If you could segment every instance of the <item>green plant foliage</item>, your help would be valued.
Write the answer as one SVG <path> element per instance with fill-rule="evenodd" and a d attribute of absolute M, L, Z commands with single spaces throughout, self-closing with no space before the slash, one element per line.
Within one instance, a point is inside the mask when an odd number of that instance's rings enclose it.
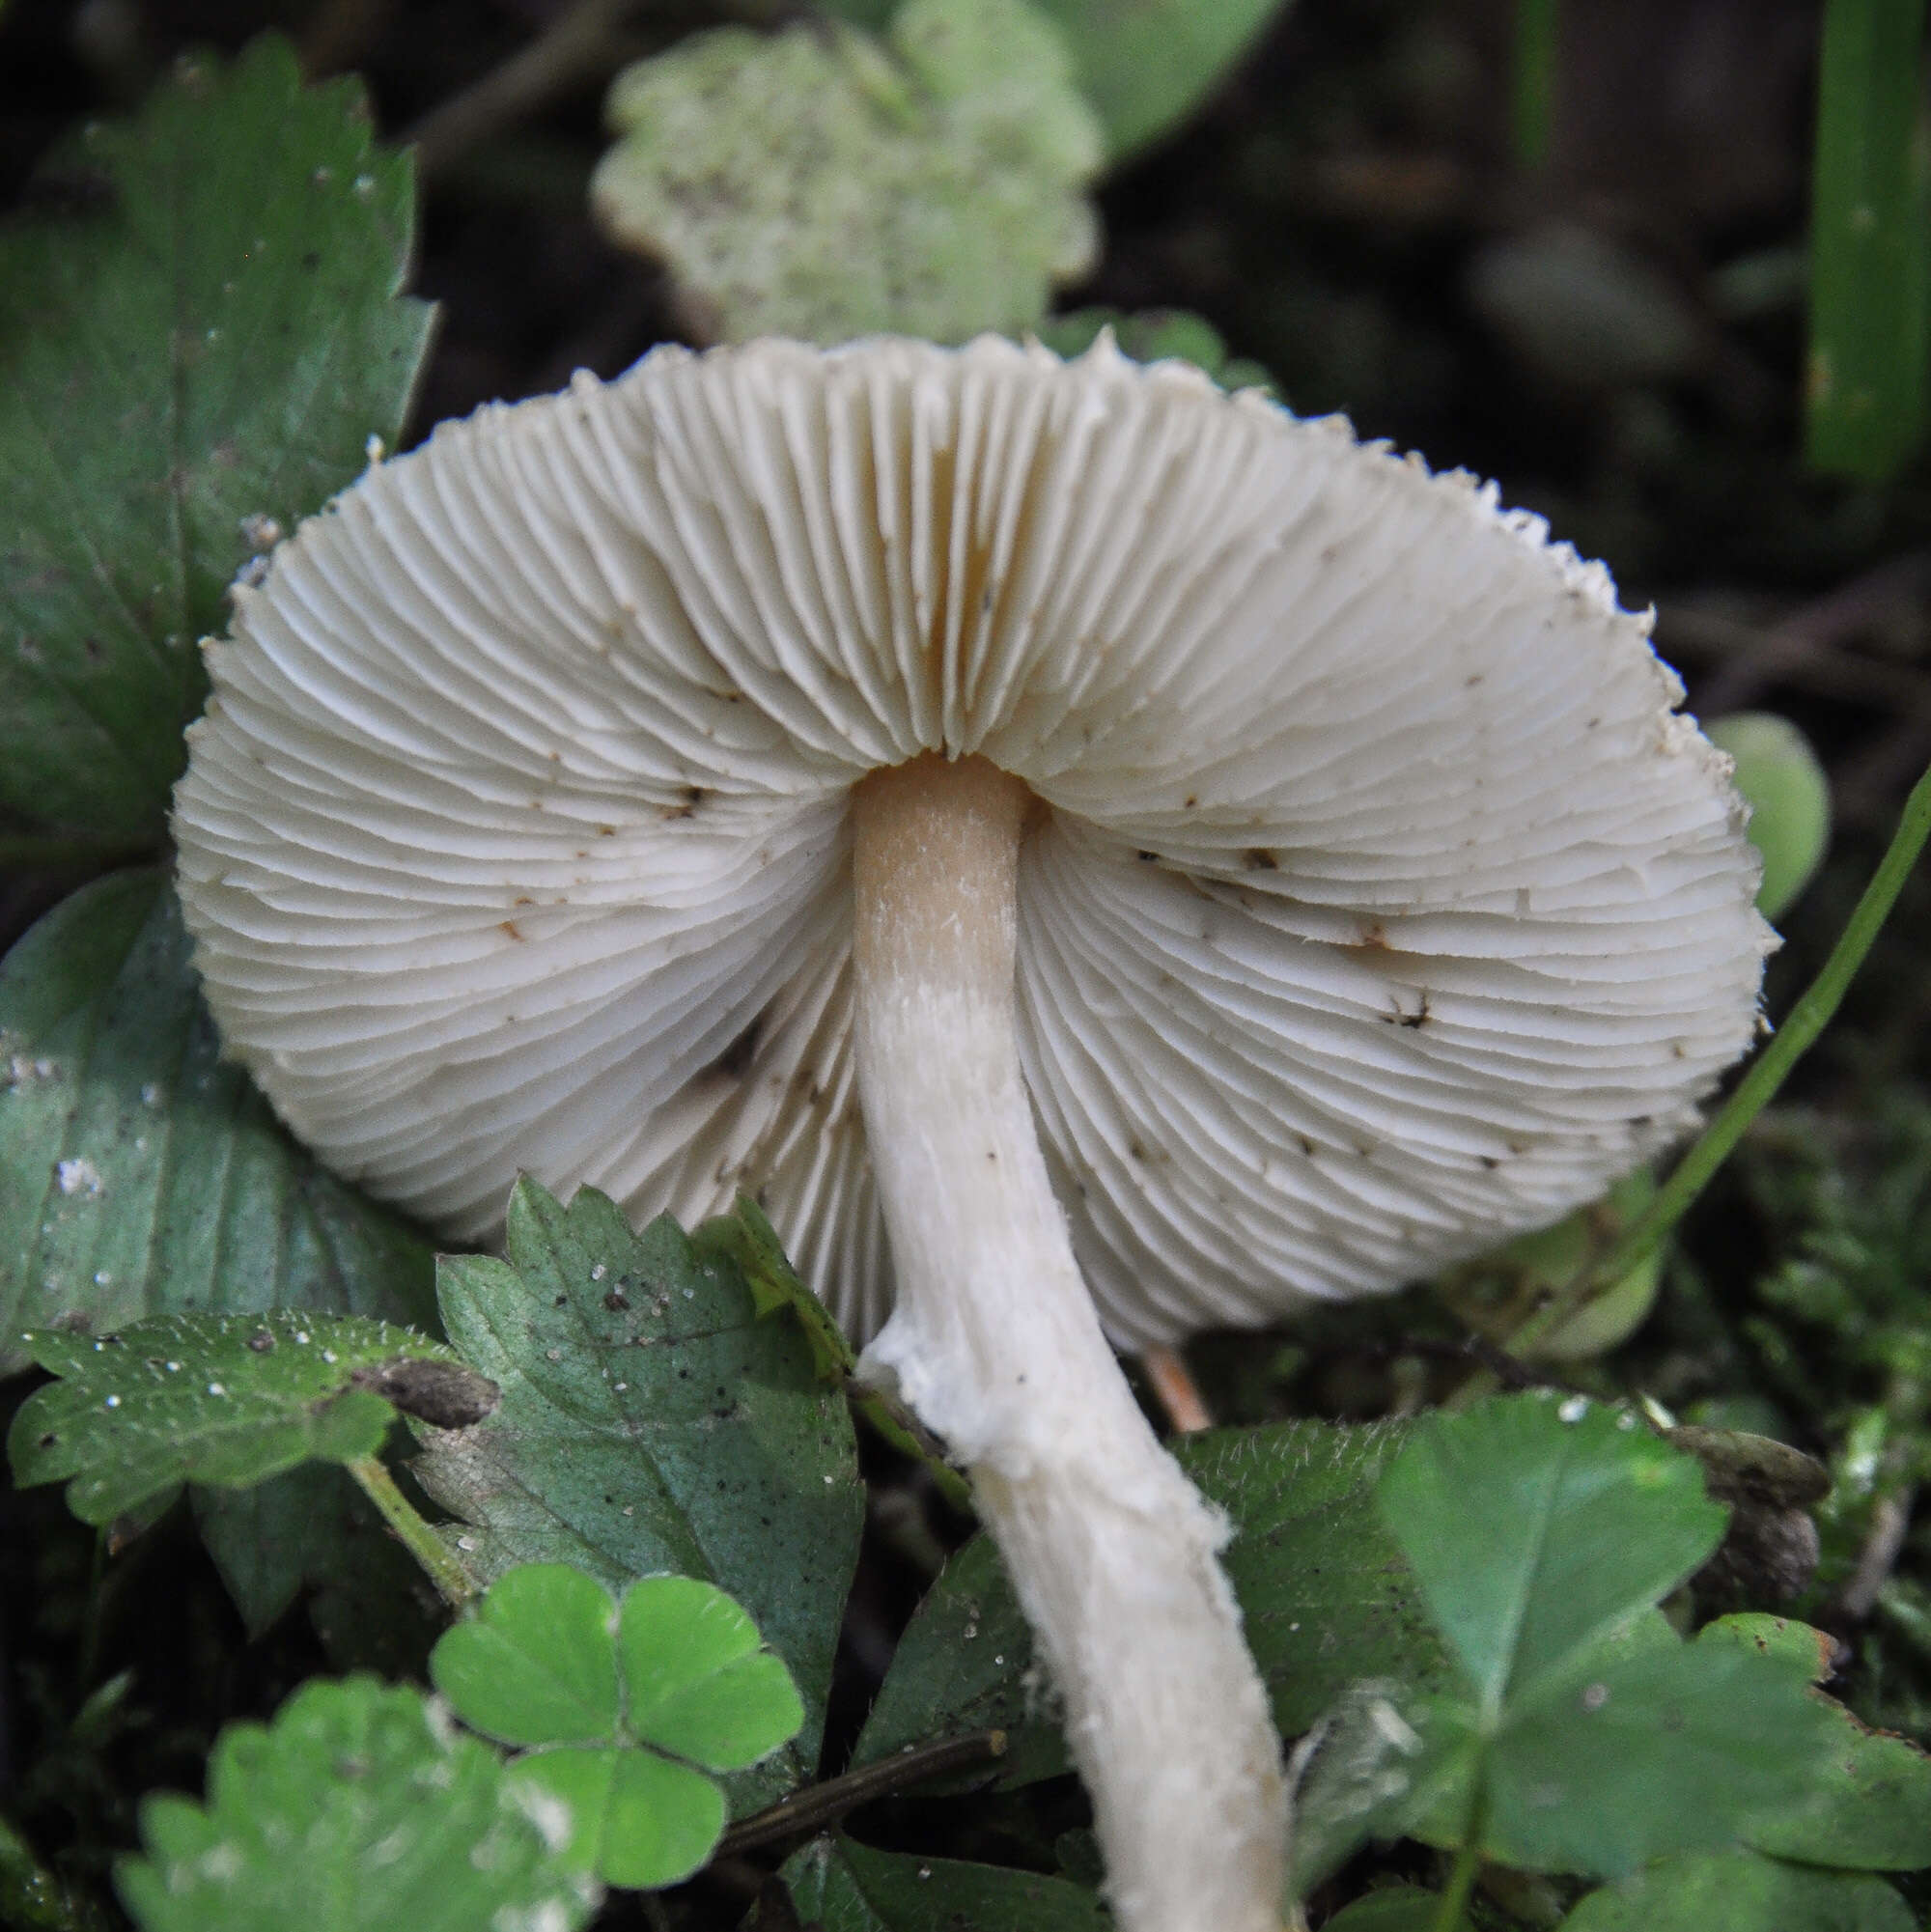
<path fill-rule="evenodd" d="M 1754 1277 L 1737 1332 L 1737 1354 L 1754 1383 L 1785 1413 L 1803 1415 L 1833 1448 L 1833 1491 L 1816 1512 L 1823 1552 L 1816 1581 L 1820 1596 L 1840 1587 L 1855 1570 L 1878 1508 L 1887 1507 L 1931 1474 L 1931 1313 L 1923 1289 L 1931 1264 L 1931 1108 L 1899 1089 L 1862 1121 L 1834 1121 L 1805 1108 L 1780 1108 L 1763 1117 L 1739 1155 L 1738 1178 L 1766 1229 L 1772 1261 Z"/>
<path fill-rule="evenodd" d="M 1436 1894 L 1408 1885 L 1382 1888 L 1354 1902 L 1328 1921 L 1323 1932 L 1434 1932 L 1441 1900 Z"/>
<path fill-rule="evenodd" d="M 1230 356 L 1220 333 L 1201 317 L 1179 310 L 1153 310 L 1131 314 L 1105 307 L 1087 307 L 1046 320 L 1035 331 L 1044 345 L 1069 359 L 1088 350 L 1104 331 L 1110 328 L 1122 352 L 1137 362 L 1183 360 L 1196 365 L 1228 391 L 1254 387 L 1273 393 L 1272 378 L 1257 362 Z"/>
<path fill-rule="evenodd" d="M 1893 1888 L 1873 1877 L 1809 1869 L 1741 1849 L 1664 1860 L 1622 1885 L 1589 1893 L 1563 1921 L 1562 1932 L 1916 1932 L 1917 1918 Z"/>
<path fill-rule="evenodd" d="M 1414 1607 L 1415 1581 L 1374 1513 L 1373 1485 L 1403 1434 L 1390 1427 L 1342 1429 L 1311 1420 L 1260 1428 L 1209 1432 L 1171 1444 L 1184 1470 L 1209 1499 L 1226 1511 L 1239 1529 L 1223 1559 L 1243 1610 L 1245 1635 L 1270 1691 L 1275 1721 L 1285 1736 L 1305 1731 L 1351 1682 L 1399 1674 L 1432 1686 L 1446 1670 L 1439 1638 Z M 1063 1771 L 1068 1763 L 1056 1728 L 1045 1721 L 1029 1685 L 1031 1637 L 989 1539 L 980 1537 L 952 1559 L 905 1632 L 854 1755 L 856 1765 L 885 1759 L 912 1743 L 992 1727 L 1007 1729 L 1012 1743 L 1000 1766 L 1000 1781 L 1016 1785 Z"/>
<path fill-rule="evenodd" d="M 1587 1267 L 1657 1195 L 1655 1177 L 1645 1167 L 1623 1177 L 1603 1198 L 1547 1227 L 1520 1237 L 1440 1277 L 1435 1288 L 1455 1314 L 1476 1331 L 1525 1359 L 1565 1362 L 1591 1358 L 1618 1346 L 1639 1327 L 1652 1309 L 1661 1280 L 1662 1249 L 1655 1249 L 1618 1278 L 1597 1283 Z"/>
<path fill-rule="evenodd" d="M 782 1871 L 800 1923 L 828 1932 L 950 1932 L 959 1927 L 997 1927 L 999 1932 L 1104 1932 L 1112 1922 L 1094 1892 L 1068 1881 L 1021 1870 L 879 1851 L 845 1837 L 818 1839 L 788 1861 Z"/>
<path fill-rule="evenodd" d="M 1036 0 L 1040 10 L 1058 26 L 1071 52 L 1077 82 L 1105 125 L 1108 154 L 1118 158 L 1176 126 L 1213 91 L 1274 14 L 1282 11 L 1281 0 Z M 826 11 L 874 28 L 882 25 L 890 14 L 891 0 L 832 0 Z"/>
<path fill-rule="evenodd" d="M 599 166 L 591 193 L 600 217 L 618 239 L 669 263 L 700 334 L 730 341 L 775 333 L 828 343 L 886 330 L 956 343 L 987 329 L 1021 333 L 1044 315 L 1050 288 L 1089 266 L 1097 246 L 1097 222 L 1081 192 L 1101 162 L 1102 133 L 1070 78 L 1067 54 L 1052 28 L 1022 0 L 910 0 L 892 17 L 884 45 L 854 27 L 796 25 L 771 38 L 732 27 L 698 36 L 618 75 L 606 110 L 620 140 Z"/>
<path fill-rule="evenodd" d="M 276 1311 L 252 1316 L 192 1315 L 154 1318 L 97 1338 L 56 1330 L 29 1330 L 24 1339 L 34 1363 L 61 1378 L 29 1397 L 16 1414 L 7 1442 L 14 1478 L 22 1487 L 69 1478 L 68 1504 L 83 1522 L 103 1526 L 187 1482 L 244 1489 L 309 1461 L 349 1462 L 376 1453 L 395 1416 L 394 1400 L 420 1408 L 415 1391 L 434 1386 L 466 1394 L 462 1412 L 473 1422 L 493 1406 L 493 1389 L 424 1336 L 366 1319 Z"/>
<path fill-rule="evenodd" d="M 720 1258 L 736 1266 L 750 1291 L 760 1317 L 786 1316 L 796 1322 L 805 1336 L 821 1378 L 840 1382 L 856 1366 L 856 1355 L 826 1308 L 796 1274 L 769 1218 L 750 1196 L 741 1194 L 730 1215 L 714 1218 L 691 1232 L 692 1252 L 701 1261 Z"/>
<path fill-rule="evenodd" d="M 1925 0 L 1829 0 L 1825 8 L 1812 188 L 1806 456 L 1817 468 L 1880 482 L 1894 474 L 1919 446 L 1925 431 L 1931 369 L 1931 142 L 1921 86 Z"/>
<path fill-rule="evenodd" d="M 1620 1876 L 1668 1853 L 1730 1845 L 1756 1820 L 1799 1812 L 1824 1792 L 1826 1754 L 1843 1742 L 1840 1712 L 1810 1692 L 1817 1652 L 1722 1638 L 1687 1646 L 1650 1607 L 1710 1554 L 1724 1514 L 1707 1498 L 1698 1468 L 1627 1417 L 1583 1402 L 1526 1395 L 1422 1422 L 1381 1481 L 1377 1503 L 1461 1672 L 1453 1689 L 1417 1697 L 1397 1685 L 1358 1687 L 1334 1716 L 1301 1800 L 1298 1884 L 1303 1891 L 1365 1837 L 1414 1834 L 1531 1870 Z"/>
<path fill-rule="evenodd" d="M 1931 1866 L 1931 1757 L 1901 1737 L 1871 1731 L 1840 1705 L 1822 1699 L 1839 1727 L 1807 1804 L 1799 1811 L 1754 1823 L 1746 1834 L 1758 1851 L 1807 1863 L 1850 1870 L 1909 1870 Z M 1769 1654 L 1779 1651 L 1819 1685 L 1831 1675 L 1834 1640 L 1795 1620 L 1762 1614 L 1745 1614 L 1721 1618 L 1700 1633 L 1698 1646 L 1729 1642 Z"/>
<path fill-rule="evenodd" d="M 761 1319 L 757 1298 L 735 1263 L 715 1250 L 702 1257 L 667 1216 L 636 1235 L 607 1198 L 584 1189 L 567 1210 L 526 1179 L 510 1200 L 505 1259 L 445 1256 L 438 1268 L 444 1321 L 458 1352 L 502 1387 L 501 1407 L 474 1430 L 430 1436 L 415 1469 L 429 1494 L 462 1519 L 456 1541 L 469 1569 L 486 1582 L 523 1562 L 568 1562 L 618 1593 L 637 1578 L 669 1573 L 704 1578 L 741 1602 L 795 1677 L 807 1712 L 800 1737 L 774 1759 L 729 1781 L 735 1811 L 756 1807 L 809 1778 L 815 1764 L 838 1628 L 855 1564 L 863 1513 L 851 1420 L 839 1388 L 822 1380 L 803 1328 L 788 1320 Z"/>
<path fill-rule="evenodd" d="M 221 1060 L 218 1038 L 197 993 L 177 904 L 159 873 L 121 873 L 83 888 L 40 921 L 0 964 L 0 1374 L 24 1364 L 18 1331 L 50 1325 L 108 1331 L 149 1315 L 195 1310 L 248 1312 L 290 1306 L 360 1314 L 434 1327 L 430 1249 L 417 1237 L 327 1174 L 279 1128 L 243 1071 Z"/>
<path fill-rule="evenodd" d="M 360 472 L 369 437 L 395 438 L 430 335 L 430 308 L 396 294 L 411 249 L 412 189 L 408 159 L 376 149 L 355 84 L 303 88 L 293 48 L 266 37 L 228 67 L 202 56 L 181 65 L 132 124 L 91 123 L 46 157 L 47 178 L 88 184 L 68 212 L 28 214 L 0 235 L 0 804 L 30 826 L 126 845 L 157 842 L 183 754 L 181 734 L 206 693 L 196 640 L 224 627 L 223 593 L 238 570 Z"/>
<path fill-rule="evenodd" d="M 1831 804 L 1829 782 L 1821 762 L 1799 727 L 1777 714 L 1754 712 L 1721 717 L 1706 727 L 1709 738 L 1736 761 L 1734 781 L 1751 807 L 1749 835 L 1765 860 L 1756 905 L 1765 917 L 1775 921 L 1801 895 L 1822 862 L 1830 839 Z"/>
<path fill-rule="evenodd" d="M 284 1704 L 271 1724 L 235 1723 L 222 1732 L 210 1762 L 206 1806 L 174 1796 L 150 1797 L 140 1814 L 146 1856 L 124 1860 L 117 1874 L 123 1899 L 143 1932 L 564 1932 L 584 1922 L 597 1899 L 595 1884 L 565 1850 L 568 1826 L 558 1807 L 518 1786 L 490 1749 L 438 1722 L 421 1694 L 363 1676 L 307 1684 Z"/>
<path fill-rule="evenodd" d="M 439 1626 L 430 1620 L 422 1572 L 348 1472 L 335 1465 L 309 1464 L 244 1490 L 196 1489 L 189 1493 L 196 1528 L 251 1638 L 265 1635 L 306 1591 L 310 1622 L 335 1669 L 369 1669 L 386 1677 L 420 1676 Z"/>
<path fill-rule="evenodd" d="M 507 1744 L 537 1748 L 518 1760 L 516 1774 L 570 1806 L 575 1855 L 614 1885 L 655 1889 L 687 1877 L 708 1860 L 725 1824 L 725 1795 L 704 1771 L 742 1770 L 787 1743 L 803 1722 L 803 1706 L 783 1662 L 761 1647 L 757 1630 L 740 1607 L 715 1586 L 686 1577 L 654 1577 L 632 1583 L 619 1606 L 594 1578 L 565 1565 L 536 1564 L 508 1571 L 487 1591 L 476 1615 L 443 1635 L 430 1660 L 433 1679 L 464 1722 Z"/>
<path fill-rule="evenodd" d="M 1463 1417 L 1433 1417 L 1420 1425 L 1383 1477 L 1375 1499 L 1386 1527 L 1407 1559 L 1469 1690 L 1489 1714 L 1660 1599 L 1711 1553 L 1723 1531 L 1724 1513 L 1708 1499 L 1697 1465 L 1668 1447 L 1631 1415 L 1575 1401 L 1559 1404 L 1535 1396 L 1496 1401 Z"/>

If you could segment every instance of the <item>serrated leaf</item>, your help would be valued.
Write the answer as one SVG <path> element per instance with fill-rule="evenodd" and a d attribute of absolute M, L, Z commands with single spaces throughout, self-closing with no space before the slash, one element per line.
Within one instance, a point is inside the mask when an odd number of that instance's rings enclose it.
<path fill-rule="evenodd" d="M 1901 1736 L 1868 1730 L 1849 1710 L 1814 1692 L 1813 1695 L 1832 1715 L 1836 1730 L 1805 1803 L 1751 1826 L 1745 1836 L 1755 1849 L 1784 1858 L 1843 1869 L 1910 1870 L 1931 1866 L 1931 1757 Z M 1698 1650 L 1730 1642 L 1768 1655 L 1782 1652 L 1816 1684 L 1829 1675 L 1836 1643 L 1826 1634 L 1790 1619 L 1762 1614 L 1721 1617 L 1698 1634 Z"/>
<path fill-rule="evenodd" d="M 1064 1880 L 1021 1870 L 880 1851 L 843 1837 L 818 1839 L 789 1860 L 780 1873 L 791 1892 L 799 1921 L 826 1932 L 949 1932 L 958 1927 L 997 1927 L 999 1932 L 1106 1932 L 1112 1921 L 1094 1892 Z"/>
<path fill-rule="evenodd" d="M 1893 1889 L 1875 1878 L 1806 1869 L 1742 1849 L 1662 1861 L 1620 1887 L 1591 1892 L 1564 1918 L 1562 1932 L 1915 1932 L 1917 1918 Z"/>
<path fill-rule="evenodd" d="M 612 235 L 672 266 L 700 334 L 728 341 L 779 333 L 830 344 L 883 330 L 955 343 L 986 329 L 1021 333 L 1044 316 L 1050 287 L 1080 274 L 1097 253 L 1097 222 L 1081 192 L 1101 162 L 1102 131 L 1072 81 L 1067 53 L 1053 28 L 1021 0 L 910 0 L 893 15 L 883 42 L 841 24 L 791 26 L 773 37 L 731 27 L 696 36 L 617 76 L 606 108 L 619 139 L 593 178 L 593 204 Z"/>
<path fill-rule="evenodd" d="M 183 756 L 181 734 L 206 693 L 196 640 L 223 626 L 223 593 L 244 562 L 360 473 L 369 437 L 396 438 L 431 329 L 429 307 L 397 294 L 409 257 L 413 215 L 410 161 L 376 148 L 357 84 L 304 88 L 292 47 L 266 36 L 228 66 L 202 55 L 179 65 L 132 123 L 90 123 L 46 157 L 43 176 L 84 185 L 60 214 L 26 214 L 0 231 L 0 717 L 6 720 L 0 804 L 30 824 L 112 841 L 157 841 Z"/>
<path fill-rule="evenodd" d="M 596 1901 L 596 1887 L 561 1851 L 555 1807 L 533 1808 L 486 1746 L 434 1725 L 422 1694 L 353 1676 L 342 1682 L 311 1682 L 284 1703 L 271 1725 L 235 1724 L 224 1730 L 210 1760 L 206 1807 L 173 1796 L 149 1798 L 141 1808 L 146 1856 L 123 1860 L 117 1874 L 122 1898 L 144 1932 L 474 1932 L 481 1926 L 568 1928 L 583 1924 Z"/>
<path fill-rule="evenodd" d="M 1414 1582 L 1376 1516 L 1371 1495 L 1383 1465 L 1404 1438 L 1399 1427 L 1339 1428 L 1311 1420 L 1257 1428 L 1206 1432 L 1171 1445 L 1188 1476 L 1233 1520 L 1237 1532 L 1222 1559 L 1242 1608 L 1246 1638 L 1268 1686 L 1276 1723 L 1287 1737 L 1305 1731 L 1350 1682 L 1397 1674 L 1420 1686 L 1439 1682 L 1446 1668 L 1439 1638 L 1416 1610 Z M 999 1770 L 1002 1783 L 1018 1784 L 1066 1769 L 1063 1746 L 1029 1683 L 1032 1639 L 989 1539 L 979 1538 L 953 1558 L 904 1634 L 854 1756 L 857 1764 L 889 1757 L 909 1744 L 991 1727 L 1007 1728 L 1013 1741 Z"/>
<path fill-rule="evenodd" d="M 521 1182 L 509 1206 L 505 1260 L 445 1257 L 438 1275 L 446 1325 L 461 1355 L 502 1386 L 502 1407 L 478 1428 L 429 1439 L 415 1469 L 433 1497 L 459 1517 L 464 1562 L 486 1582 L 520 1562 L 569 1562 L 618 1593 L 635 1579 L 671 1573 L 709 1580 L 740 1603 L 791 1671 L 805 1703 L 800 1736 L 763 1767 L 728 1780 L 739 1813 L 778 1796 L 813 1774 L 839 1625 L 855 1562 L 863 1512 L 851 1422 L 842 1392 L 821 1381 L 806 1338 L 795 1323 L 760 1320 L 755 1298 L 736 1265 L 718 1254 L 702 1259 L 667 1216 L 636 1235 L 608 1198 L 584 1189 L 567 1210 L 534 1183 Z"/>
<path fill-rule="evenodd" d="M 222 1060 L 216 1032 L 198 995 L 175 897 L 158 872 L 132 872 L 95 882 L 40 920 L 0 965 L 0 1374 L 25 1363 L 14 1336 L 29 1326 L 118 1329 L 145 1316 L 199 1309 L 244 1312 L 294 1305 L 434 1326 L 429 1246 L 328 1174 L 280 1129 L 243 1071 Z"/>
<path fill-rule="evenodd" d="M 803 1331 L 821 1377 L 830 1382 L 844 1379 L 856 1366 L 856 1355 L 829 1313 L 797 1274 L 769 1218 L 751 1197 L 741 1193 L 731 1214 L 706 1221 L 690 1233 L 693 1250 L 700 1259 L 718 1255 L 734 1263 L 742 1274 L 761 1318 L 790 1317 Z"/>
<path fill-rule="evenodd" d="M 1532 1395 L 1491 1401 L 1462 1416 L 1433 1415 L 1420 1424 L 1379 1486 L 1376 1502 L 1383 1521 L 1413 1570 L 1431 1614 L 1486 1712 L 1659 1599 L 1700 1564 L 1721 1539 L 1726 1512 L 1709 1500 L 1698 1466 L 1628 1417 L 1575 1398 L 1561 1404 Z"/>
<path fill-rule="evenodd" d="M 451 1361 L 448 1352 L 419 1334 L 379 1322 L 305 1311 L 157 1317 L 96 1338 L 56 1330 L 27 1330 L 22 1339 L 34 1362 L 60 1379 L 29 1396 L 15 1414 L 7 1442 L 14 1478 L 23 1487 L 69 1478 L 68 1504 L 82 1522 L 102 1526 L 186 1482 L 243 1489 L 310 1461 L 349 1462 L 377 1452 L 394 1417 L 394 1410 L 370 1385 L 403 1358 Z"/>

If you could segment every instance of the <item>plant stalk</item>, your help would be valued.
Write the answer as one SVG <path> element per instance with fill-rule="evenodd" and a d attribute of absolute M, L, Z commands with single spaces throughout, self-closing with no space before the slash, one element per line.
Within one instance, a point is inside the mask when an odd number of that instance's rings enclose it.
<path fill-rule="evenodd" d="M 475 1581 L 428 1522 L 410 1504 L 380 1459 L 371 1454 L 346 1463 L 346 1469 L 432 1581 L 442 1600 L 453 1609 L 461 1609 L 478 1592 Z"/>

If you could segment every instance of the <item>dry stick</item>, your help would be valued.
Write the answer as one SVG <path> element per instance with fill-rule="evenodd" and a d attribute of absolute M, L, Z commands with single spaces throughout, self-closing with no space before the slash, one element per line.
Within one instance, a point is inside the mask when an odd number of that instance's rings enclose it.
<path fill-rule="evenodd" d="M 1142 1351 L 1141 1360 L 1156 1398 L 1172 1429 L 1179 1434 L 1194 1433 L 1214 1427 L 1214 1419 L 1180 1352 L 1167 1344 L 1153 1344 Z"/>
<path fill-rule="evenodd" d="M 1838 645 L 1867 630 L 1886 610 L 1921 600 L 1931 582 L 1931 557 L 1920 551 L 1887 564 L 1789 613 L 1762 636 L 1762 648 L 1729 663 L 1703 691 L 1702 700 L 1710 714 L 1720 714 L 1749 702 L 1769 684 L 1790 672 L 1814 654 Z"/>
<path fill-rule="evenodd" d="M 1531 1349 L 1593 1289 L 1618 1281 L 1653 1253 L 1692 1206 L 1805 1052 L 1829 1023 L 1868 952 L 1931 833 L 1931 770 L 1926 770 L 1909 796 L 1889 847 L 1825 965 L 1711 1123 L 1650 1203 L 1602 1258 L 1586 1267 L 1509 1338 L 1508 1353 L 1519 1356 Z M 1450 1406 L 1460 1407 L 1495 1389 L 1495 1378 L 1483 1371 L 1457 1390 Z"/>
<path fill-rule="evenodd" d="M 719 1859 L 734 1857 L 751 1849 L 833 1823 L 852 1809 L 932 1777 L 994 1761 L 1005 1754 L 1009 1743 L 1005 1730 L 992 1729 L 907 1749 L 888 1759 L 804 1789 L 729 1829 L 720 1841 L 714 1856 Z"/>

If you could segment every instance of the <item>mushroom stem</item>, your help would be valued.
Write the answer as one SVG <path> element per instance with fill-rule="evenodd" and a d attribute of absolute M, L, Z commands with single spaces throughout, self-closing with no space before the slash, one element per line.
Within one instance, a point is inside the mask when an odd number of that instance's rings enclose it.
<path fill-rule="evenodd" d="M 980 1514 L 996 1540 L 1065 1708 L 1067 1739 L 1093 1802 L 1112 1907 L 1123 1932 L 1273 1932 L 1279 1923 L 1286 1822 L 1278 1745 L 1231 1591 L 1216 1558 L 1227 1529 L 1158 1443 L 1106 1344 L 1049 1181 L 1018 1056 L 1015 976 L 1018 861 L 1034 798 L 1023 784 L 983 760 L 924 757 L 865 778 L 854 801 L 857 1081 L 898 1282 L 896 1310 L 864 1358 L 868 1372 L 884 1372 L 969 1471 Z"/>

